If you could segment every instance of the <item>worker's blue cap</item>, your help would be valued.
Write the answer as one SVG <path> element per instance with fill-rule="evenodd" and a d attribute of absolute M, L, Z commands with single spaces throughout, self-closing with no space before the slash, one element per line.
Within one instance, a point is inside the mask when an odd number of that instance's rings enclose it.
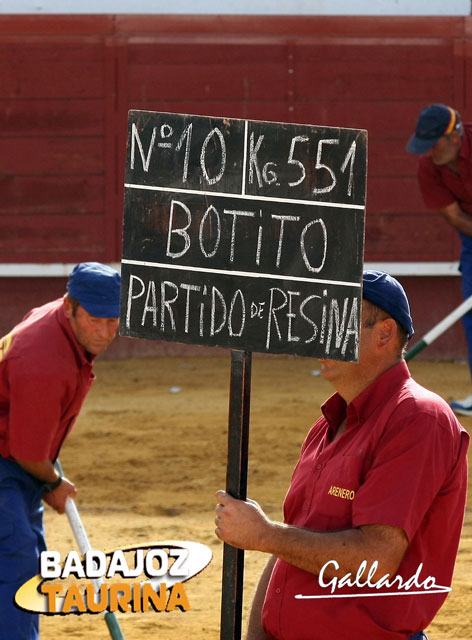
<path fill-rule="evenodd" d="M 402 286 L 395 278 L 384 272 L 373 270 L 365 270 L 363 274 L 363 298 L 387 312 L 393 318 L 402 326 L 410 339 L 414 334 L 414 330 L 410 310 L 409 302 L 405 292 Z"/>
<path fill-rule="evenodd" d="M 76 265 L 70 275 L 67 286 L 67 290 L 70 297 L 76 299 L 85 310 L 93 316 L 101 318 L 117 318 L 120 314 L 120 292 L 121 276 L 116 270 L 106 265 L 96 262 L 84 262 Z"/>
<path fill-rule="evenodd" d="M 421 111 L 417 121 L 415 133 L 411 137 L 406 147 L 407 151 L 416 154 L 423 154 L 430 150 L 442 136 L 452 133 L 454 130 L 461 131 L 461 121 L 459 113 L 451 107 L 443 104 L 432 104 Z"/>

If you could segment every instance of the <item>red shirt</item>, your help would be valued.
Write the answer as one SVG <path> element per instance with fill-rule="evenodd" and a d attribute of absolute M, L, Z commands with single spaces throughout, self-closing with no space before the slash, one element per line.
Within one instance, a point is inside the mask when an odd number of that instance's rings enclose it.
<path fill-rule="evenodd" d="M 55 460 L 66 436 L 74 424 L 86 395 L 95 377 L 92 371 L 92 364 L 78 343 L 63 310 L 63 300 L 59 299 L 32 310 L 12 331 L 0 341 L 0 456 L 11 459 L 23 459 L 31 461 Z"/>
<path fill-rule="evenodd" d="M 446 166 L 435 166 L 430 156 L 420 156 L 418 163 L 418 180 L 425 204 L 429 208 L 438 210 L 457 201 L 463 210 L 472 215 L 472 124 L 465 124 L 463 128 L 463 140 L 458 159 L 459 175 Z"/>
<path fill-rule="evenodd" d="M 411 378 L 406 363 L 402 362 L 388 370 L 348 405 L 336 393 L 322 406 L 323 416 L 313 426 L 306 439 L 284 503 L 285 522 L 293 525 L 319 531 L 348 529 L 370 524 L 390 525 L 404 529 L 409 539 L 409 545 L 397 574 L 407 580 L 414 576 L 421 562 L 420 583 L 432 575 L 437 585 L 450 586 L 463 521 L 467 481 L 466 453 L 469 438 L 446 403 L 438 396 L 420 386 Z M 331 588 L 320 586 L 317 577 L 278 559 L 268 586 L 262 617 L 264 627 L 270 638 L 289 640 L 397 640 L 404 639 L 428 626 L 447 594 L 309 599 L 296 599 L 295 595 L 331 595 Z M 366 586 L 337 589 L 336 594 L 379 593 L 378 589 Z M 347 414 L 347 425 L 344 433 L 332 442 L 332 435 Z"/>

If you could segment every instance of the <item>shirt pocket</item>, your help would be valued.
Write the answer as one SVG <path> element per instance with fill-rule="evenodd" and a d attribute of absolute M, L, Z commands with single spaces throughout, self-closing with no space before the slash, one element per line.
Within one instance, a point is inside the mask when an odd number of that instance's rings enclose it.
<path fill-rule="evenodd" d="M 362 483 L 364 464 L 364 457 L 357 455 L 345 455 L 338 458 L 335 463 L 329 461 L 324 468 L 320 477 L 316 498 L 318 515 L 324 521 L 326 529 L 344 528 L 352 526 L 352 511 L 357 491 Z"/>

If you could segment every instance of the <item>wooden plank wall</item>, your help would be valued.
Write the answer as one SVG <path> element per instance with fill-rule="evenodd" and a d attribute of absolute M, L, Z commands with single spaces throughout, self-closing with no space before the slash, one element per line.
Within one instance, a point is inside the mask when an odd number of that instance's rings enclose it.
<path fill-rule="evenodd" d="M 2 15 L 0 23 L 0 263 L 71 263 L 84 260 L 119 261 L 121 254 L 121 229 L 127 109 L 144 109 L 361 128 L 369 131 L 366 261 L 457 261 L 460 243 L 454 232 L 436 215 L 425 210 L 415 180 L 416 159 L 404 150 L 420 109 L 430 102 L 445 102 L 458 108 L 466 121 L 472 118 L 472 32 L 472 17 L 424 17 L 156 16 L 128 15 L 76 16 Z M 456 303 L 458 282 L 451 288 L 444 278 L 446 308 L 436 305 L 433 313 L 440 319 Z M 419 278 L 413 296 L 423 299 L 436 285 Z M 9 283 L 1 283 L 2 291 L 8 291 Z M 432 326 L 430 314 L 424 328 Z"/>
<path fill-rule="evenodd" d="M 471 73 L 471 18 L 339 18 L 120 16 L 0 16 L 0 262 L 71 262 L 88 259 L 119 260 L 127 109 L 137 108 L 366 128 L 369 132 L 369 167 L 366 260 L 457 260 L 457 238 L 443 223 L 424 209 L 415 181 L 415 160 L 404 149 L 420 108 L 433 100 L 452 104 L 472 120 L 472 89 L 466 79 Z"/>

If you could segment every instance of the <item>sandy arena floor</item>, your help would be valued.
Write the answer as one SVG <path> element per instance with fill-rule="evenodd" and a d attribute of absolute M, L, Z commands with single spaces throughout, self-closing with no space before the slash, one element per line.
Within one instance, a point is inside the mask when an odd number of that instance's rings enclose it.
<path fill-rule="evenodd" d="M 222 545 L 214 534 L 215 491 L 225 486 L 230 359 L 229 351 L 227 356 L 215 358 L 158 358 L 97 362 L 97 378 L 74 430 L 63 448 L 61 458 L 66 474 L 79 488 L 77 504 L 93 548 L 106 550 L 136 543 L 173 539 L 197 541 L 208 545 L 213 551 L 213 561 L 200 575 L 185 584 L 191 611 L 131 613 L 118 615 L 126 640 L 160 639 L 165 640 L 219 640 L 221 585 Z M 311 372 L 318 369 L 318 362 L 312 359 L 263 357 L 253 356 L 249 468 L 249 496 L 259 501 L 270 517 L 281 519 L 281 506 L 304 436 L 319 413 L 319 405 L 332 391 L 331 385 Z M 446 603 L 428 630 L 431 640 L 465 640 L 471 638 L 472 568 L 472 493 L 469 488 L 469 501 L 452 591 Z M 410 367 L 417 380 L 449 400 L 466 396 L 471 392 L 465 364 L 413 362 Z M 103 618 L 97 615 L 42 616 L 42 640 L 108 640 L 110 636 Z M 46 520 L 48 546 L 65 554 L 76 547 L 67 519 L 47 509 Z M 244 610 L 246 614 L 254 587 L 266 559 L 262 553 L 246 553 Z M 464 418 L 462 423 L 472 432 L 472 418 Z"/>

